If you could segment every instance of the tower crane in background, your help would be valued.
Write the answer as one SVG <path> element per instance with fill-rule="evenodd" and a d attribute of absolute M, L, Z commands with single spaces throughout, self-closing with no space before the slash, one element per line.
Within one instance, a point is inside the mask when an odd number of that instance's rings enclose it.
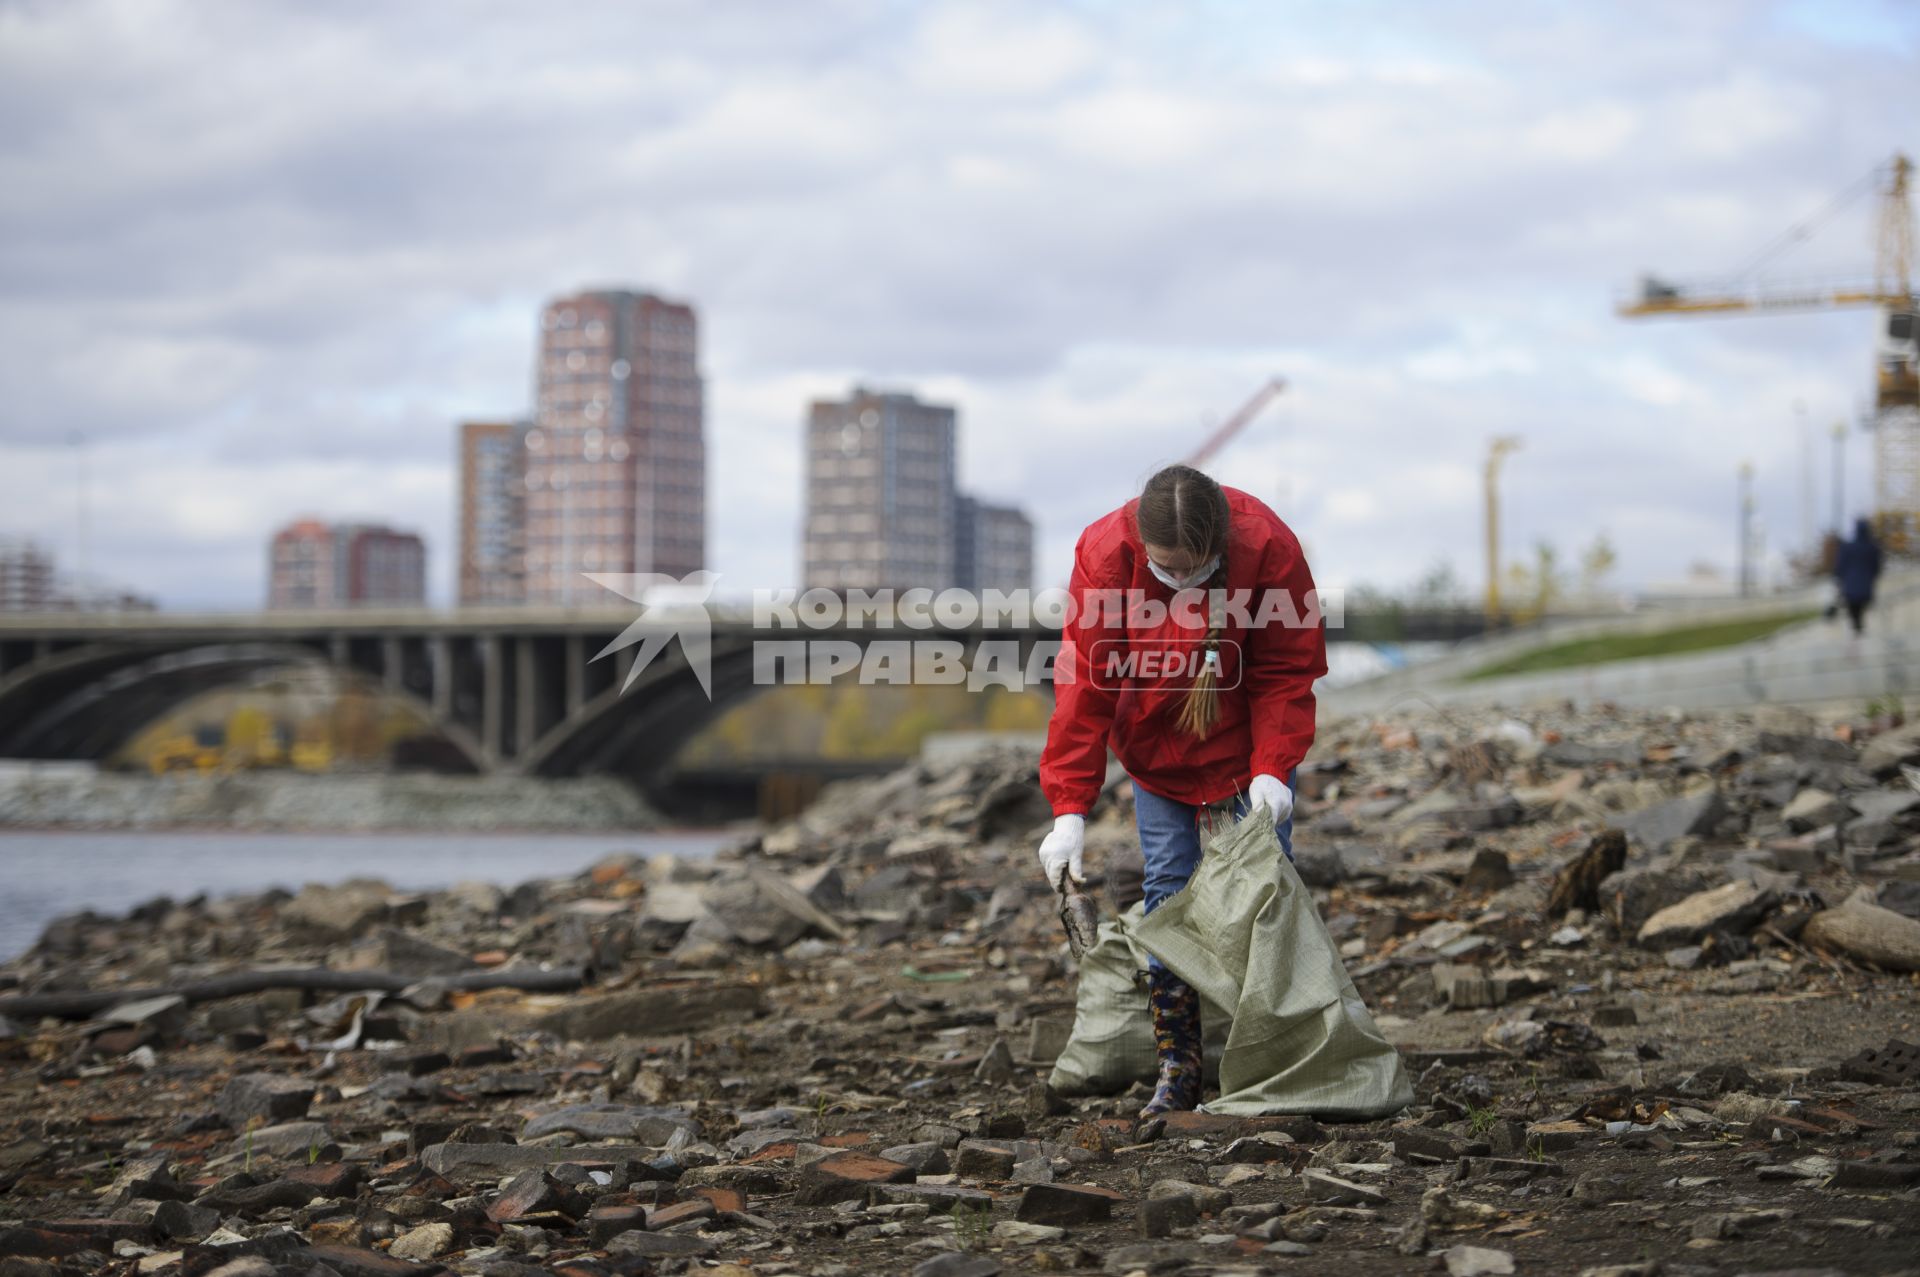
<path fill-rule="evenodd" d="M 1874 420 L 1875 520 L 1882 543 L 1893 552 L 1920 553 L 1920 320 L 1920 301 L 1914 291 L 1914 234 L 1909 193 L 1914 164 L 1900 152 L 1856 182 L 1811 219 L 1788 229 L 1736 276 L 1724 280 L 1682 284 L 1643 274 L 1637 296 L 1616 309 L 1625 318 L 1787 312 L 1870 305 L 1880 310 L 1875 356 Z M 1817 226 L 1868 192 L 1879 191 L 1874 275 L 1869 280 L 1766 284 L 1757 277 L 1760 268 L 1812 235 Z"/>
<path fill-rule="evenodd" d="M 1276 397 L 1285 389 L 1285 380 L 1276 376 L 1266 383 L 1204 441 L 1182 464 L 1199 469 L 1236 436 Z"/>
<path fill-rule="evenodd" d="M 1483 473 L 1484 501 L 1484 525 L 1487 578 L 1485 609 L 1486 621 L 1492 626 L 1499 626 L 1504 619 L 1500 590 L 1500 553 L 1498 482 L 1501 469 L 1506 456 L 1522 447 L 1520 437 L 1502 434 L 1491 439 Z"/>

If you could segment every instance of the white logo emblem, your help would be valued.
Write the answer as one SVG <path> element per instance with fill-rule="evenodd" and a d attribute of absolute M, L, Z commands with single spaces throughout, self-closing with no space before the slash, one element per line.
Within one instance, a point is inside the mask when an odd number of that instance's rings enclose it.
<path fill-rule="evenodd" d="M 621 689 L 623 693 L 676 635 L 687 661 L 707 697 L 711 701 L 711 620 L 707 604 L 719 575 L 708 570 L 697 570 L 680 579 L 661 573 L 584 573 L 590 580 L 641 606 L 641 614 L 591 659 L 595 660 L 637 643 L 641 645 Z"/>

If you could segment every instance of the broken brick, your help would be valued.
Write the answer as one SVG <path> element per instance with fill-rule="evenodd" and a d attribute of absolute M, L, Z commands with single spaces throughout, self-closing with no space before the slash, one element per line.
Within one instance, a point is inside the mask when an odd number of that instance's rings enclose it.
<path fill-rule="evenodd" d="M 817 1205 L 862 1198 L 873 1184 L 912 1182 L 916 1175 L 911 1167 L 872 1155 L 853 1151 L 841 1151 L 813 1163 L 802 1172 L 794 1200 L 800 1205 Z"/>
<path fill-rule="evenodd" d="M 325 1198 L 344 1198 L 354 1196 L 365 1179 L 365 1171 L 359 1164 L 343 1162 L 313 1164 L 295 1168 L 287 1172 L 283 1178 L 311 1188 Z"/>
<path fill-rule="evenodd" d="M 587 1212 L 585 1201 L 577 1192 L 542 1169 L 529 1169 L 515 1176 L 486 1209 L 488 1217 L 495 1222 L 502 1223 L 523 1219 L 530 1216 L 558 1214 L 575 1221 Z"/>
<path fill-rule="evenodd" d="M 659 1231 L 692 1221 L 711 1219 L 716 1213 L 716 1205 L 710 1200 L 701 1196 L 668 1205 L 654 1208 L 647 1212 L 645 1227 L 648 1231 Z M 720 1192 L 730 1192 L 734 1190 L 706 1190 Z"/>
<path fill-rule="evenodd" d="M 1110 1219 L 1114 1203 L 1126 1200 L 1123 1195 L 1113 1190 L 1089 1184 L 1037 1184 L 1026 1188 L 1015 1216 L 1022 1222 L 1066 1226 L 1101 1222 Z"/>
<path fill-rule="evenodd" d="M 1012 1150 L 969 1140 L 958 1145 L 953 1162 L 954 1171 L 962 1177 L 997 1180 L 1004 1180 L 1011 1177 L 1016 1159 Z"/>
<path fill-rule="evenodd" d="M 1230 1116 L 1192 1111 L 1174 1111 L 1161 1116 L 1163 1137 L 1198 1138 L 1221 1138 L 1244 1129 L 1244 1120 Z"/>
<path fill-rule="evenodd" d="M 629 1204 L 600 1203 L 592 1207 L 587 1216 L 589 1238 L 595 1247 L 602 1247 L 613 1237 L 630 1230 L 644 1230 L 648 1223 L 648 1213 L 643 1206 Z"/>
<path fill-rule="evenodd" d="M 702 1198 L 711 1203 L 716 1212 L 725 1212 L 744 1213 L 748 1210 L 748 1199 L 746 1193 L 736 1188 L 709 1185 L 692 1188 L 690 1192 L 692 1196 Z"/>

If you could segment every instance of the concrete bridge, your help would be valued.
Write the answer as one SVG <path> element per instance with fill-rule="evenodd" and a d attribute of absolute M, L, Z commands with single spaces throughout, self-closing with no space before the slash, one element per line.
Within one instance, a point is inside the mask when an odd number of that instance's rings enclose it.
<path fill-rule="evenodd" d="M 612 772 L 645 781 L 663 770 L 684 743 L 732 704 L 763 689 L 755 679 L 755 648 L 759 640 L 839 640 L 866 648 L 877 640 L 957 643 L 971 654 L 985 640 L 1016 642 L 1022 667 L 1058 633 L 1043 627 L 883 629 L 844 626 L 800 631 L 757 627 L 751 615 L 715 609 L 711 625 L 710 690 L 700 685 L 677 639 L 652 658 L 623 695 L 638 647 L 591 659 L 635 621 L 637 606 L 585 609 L 469 608 L 453 611 L 371 608 L 231 614 L 0 614 L 0 758 L 105 759 L 142 727 L 194 695 L 286 665 L 326 665 L 366 676 L 425 715 L 474 770 L 553 775 Z M 1483 629 L 1477 614 L 1461 612 L 1356 616 L 1350 611 L 1329 641 L 1457 639 Z M 671 635 L 673 625 L 648 627 Z"/>

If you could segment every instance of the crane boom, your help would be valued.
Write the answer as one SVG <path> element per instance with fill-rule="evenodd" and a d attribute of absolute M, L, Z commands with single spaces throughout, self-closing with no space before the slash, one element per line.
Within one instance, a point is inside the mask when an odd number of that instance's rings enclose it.
<path fill-rule="evenodd" d="M 1204 441 L 1183 463 L 1198 469 L 1236 436 L 1262 411 L 1271 400 L 1284 390 L 1286 384 L 1284 379 L 1275 376 L 1266 383 Z"/>
<path fill-rule="evenodd" d="M 1878 167 L 1819 215 L 1823 217 L 1844 206 L 1860 193 L 1881 185 L 1873 280 L 1759 283 L 1755 270 L 1808 236 L 1812 224 L 1798 224 L 1767 249 L 1738 278 L 1703 284 L 1678 284 L 1643 274 L 1637 296 L 1616 306 L 1617 313 L 1626 318 L 1784 312 L 1862 306 L 1877 307 L 1883 313 L 1875 353 L 1875 511 L 1883 540 L 1895 551 L 1920 551 L 1920 339 L 1920 303 L 1913 282 L 1913 231 L 1909 193 L 1913 163 L 1897 152 L 1889 165 Z"/>
<path fill-rule="evenodd" d="M 1903 309 L 1913 304 L 1905 293 L 1883 292 L 1871 283 L 1752 286 L 1741 288 L 1731 283 L 1694 285 L 1670 283 L 1650 276 L 1642 278 L 1639 298 L 1618 304 L 1616 313 L 1628 318 L 1749 312 L 1773 312 L 1869 306 Z"/>
<path fill-rule="evenodd" d="M 1796 225 L 1738 278 L 1682 284 L 1666 281 L 1651 275 L 1641 276 L 1639 296 L 1615 307 L 1620 316 L 1632 318 L 1674 315 L 1826 309 L 1835 307 L 1876 306 L 1898 311 L 1914 310 L 1912 227 L 1909 197 L 1912 161 L 1897 152 L 1883 170 L 1880 166 L 1821 216 L 1843 207 L 1854 194 L 1872 189 L 1874 178 L 1886 173 L 1877 219 L 1875 274 L 1871 281 L 1762 284 L 1752 278 L 1758 265 L 1804 239 L 1812 230 L 1811 224 Z"/>

